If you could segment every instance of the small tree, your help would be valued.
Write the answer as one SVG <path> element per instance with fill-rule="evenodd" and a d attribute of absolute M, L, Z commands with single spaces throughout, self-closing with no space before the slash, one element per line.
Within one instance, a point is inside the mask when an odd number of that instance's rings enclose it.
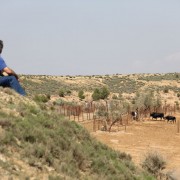
<path fill-rule="evenodd" d="M 106 99 L 109 95 L 110 94 L 109 90 L 105 87 L 104 87 L 101 89 L 96 88 L 93 93 L 92 96 L 93 100 Z"/>
<path fill-rule="evenodd" d="M 85 98 L 84 92 L 85 91 L 81 90 L 78 92 L 78 96 L 81 100 Z"/>
<path fill-rule="evenodd" d="M 110 94 L 109 90 L 105 87 L 103 87 L 100 92 L 100 95 L 101 99 L 106 99 L 109 95 Z"/>
<path fill-rule="evenodd" d="M 150 107 L 154 106 L 155 99 L 154 98 L 154 92 L 152 91 L 146 90 L 140 93 L 136 93 L 136 96 L 134 97 L 135 107 L 142 107 L 142 106 L 146 108 L 152 108 Z"/>
<path fill-rule="evenodd" d="M 162 104 L 160 93 L 155 100 L 154 103 L 155 108 L 156 107 L 160 107 Z"/>
<path fill-rule="evenodd" d="M 100 99 L 100 90 L 97 88 L 96 88 L 93 93 L 92 96 L 93 100 L 95 101 Z"/>
<path fill-rule="evenodd" d="M 64 89 L 60 89 L 59 91 L 59 95 L 60 97 L 64 97 L 65 95 L 65 90 Z"/>

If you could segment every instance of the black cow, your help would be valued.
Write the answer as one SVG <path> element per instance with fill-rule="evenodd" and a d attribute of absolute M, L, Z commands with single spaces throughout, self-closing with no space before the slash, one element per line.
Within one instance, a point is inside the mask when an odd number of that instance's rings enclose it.
<path fill-rule="evenodd" d="M 156 121 L 158 117 L 159 118 L 162 120 L 164 117 L 164 113 L 160 113 L 154 112 L 150 114 L 150 117 L 152 117 L 152 119 L 156 119 Z"/>
<path fill-rule="evenodd" d="M 168 116 L 170 115 L 167 116 L 163 118 L 167 120 L 167 122 L 172 121 L 174 123 L 175 122 L 176 124 L 176 117 L 172 116 Z"/>

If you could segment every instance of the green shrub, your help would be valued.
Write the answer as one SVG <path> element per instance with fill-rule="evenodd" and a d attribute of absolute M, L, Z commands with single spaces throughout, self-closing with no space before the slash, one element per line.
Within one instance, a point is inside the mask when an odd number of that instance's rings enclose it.
<path fill-rule="evenodd" d="M 59 91 L 59 95 L 60 97 L 64 97 L 65 95 L 65 90 L 64 89 L 60 89 Z"/>
<path fill-rule="evenodd" d="M 132 159 L 131 155 L 129 154 L 125 154 L 127 153 L 123 152 L 119 154 L 119 158 L 122 160 L 124 160 L 131 161 Z"/>
<path fill-rule="evenodd" d="M 49 102 L 47 101 L 51 98 L 50 97 L 49 95 L 40 94 L 36 94 L 33 99 L 34 101 L 39 102 L 43 102 L 44 103 Z"/>
<path fill-rule="evenodd" d="M 85 98 L 84 92 L 85 91 L 81 90 L 78 92 L 78 96 L 81 100 Z"/>
<path fill-rule="evenodd" d="M 100 90 L 97 88 L 96 88 L 93 93 L 92 96 L 93 100 L 95 101 L 100 99 Z"/>
<path fill-rule="evenodd" d="M 67 95 L 71 95 L 72 91 L 71 93 L 71 90 L 67 90 L 66 93 Z"/>
<path fill-rule="evenodd" d="M 65 104 L 66 102 L 65 101 L 61 99 L 58 99 L 52 103 L 55 105 L 60 105 L 60 106 Z"/>
<path fill-rule="evenodd" d="M 103 87 L 100 91 L 100 95 L 101 99 L 106 99 L 109 95 L 110 94 L 109 90 L 105 87 Z"/>
<path fill-rule="evenodd" d="M 93 100 L 96 100 L 94 101 L 101 99 L 106 99 L 109 95 L 110 94 L 109 90 L 105 87 L 104 87 L 100 89 L 96 88 L 93 93 L 92 96 Z"/>

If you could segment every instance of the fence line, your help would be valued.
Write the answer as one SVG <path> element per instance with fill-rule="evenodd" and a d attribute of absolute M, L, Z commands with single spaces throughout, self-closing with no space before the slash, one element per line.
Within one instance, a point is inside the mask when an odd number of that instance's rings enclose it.
<path fill-rule="evenodd" d="M 121 127 L 123 127 L 126 132 L 127 125 L 131 125 L 131 124 L 133 120 L 131 114 L 131 112 L 134 110 L 130 108 L 127 108 L 127 112 L 119 114 L 118 116 L 114 118 L 113 115 L 110 110 L 111 109 L 107 102 L 107 101 L 102 105 L 97 104 L 99 103 L 92 103 L 92 102 L 81 105 L 77 104 L 76 105 L 72 105 L 64 104 L 56 106 L 57 112 L 65 116 L 70 120 L 72 120 L 76 121 L 80 123 L 86 123 L 91 122 L 93 127 L 93 131 L 102 130 L 109 131 L 116 129 L 118 132 Z M 142 107 L 140 108 L 136 108 L 137 113 L 138 111 L 138 116 L 137 120 L 140 121 L 149 118 L 150 113 L 153 112 L 162 112 L 165 114 L 172 115 L 177 113 L 175 112 L 180 112 L 179 107 L 176 105 L 172 106 L 168 105 L 162 105 L 164 106 L 147 108 Z"/>

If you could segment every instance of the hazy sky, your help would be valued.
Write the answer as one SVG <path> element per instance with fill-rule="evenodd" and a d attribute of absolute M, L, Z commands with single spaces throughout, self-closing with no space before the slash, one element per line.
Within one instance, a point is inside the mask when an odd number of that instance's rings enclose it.
<path fill-rule="evenodd" d="M 0 26 L 0 37 L 4 42 L 5 46 L 2 55 L 9 67 L 13 68 L 18 74 L 69 75 L 88 75 L 109 74 L 156 73 L 179 72 L 180 66 L 180 0 L 96 0 L 0 0 L 1 7 L 0 14 L 1 19 Z"/>

